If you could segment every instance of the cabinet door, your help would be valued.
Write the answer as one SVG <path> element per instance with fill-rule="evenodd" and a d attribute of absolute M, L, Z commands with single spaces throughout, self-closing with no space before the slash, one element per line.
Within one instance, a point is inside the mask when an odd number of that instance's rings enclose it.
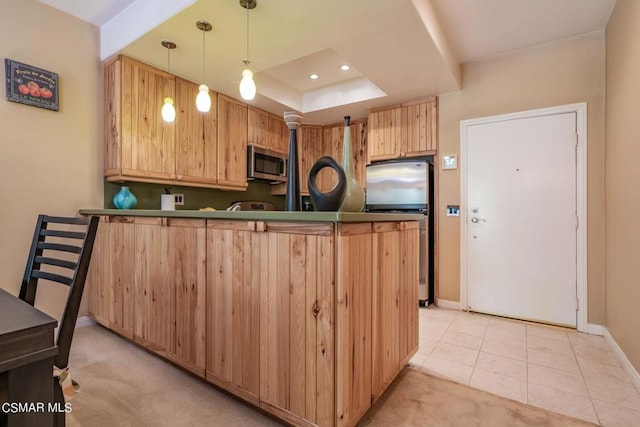
<path fill-rule="evenodd" d="M 89 305 L 90 313 L 97 322 L 129 338 L 133 338 L 134 320 L 133 314 L 134 304 L 133 294 L 134 290 L 134 267 L 132 263 L 134 258 L 133 218 L 116 216 L 112 217 L 101 217 L 97 233 L 88 274 Z"/>
<path fill-rule="evenodd" d="M 175 292 L 175 336 L 169 358 L 200 376 L 204 376 L 205 363 L 206 295 L 206 236 L 205 219 L 185 219 L 171 218 L 167 219 L 169 234 L 168 238 L 170 246 L 168 259 L 170 278 Z"/>
<path fill-rule="evenodd" d="M 176 78 L 176 97 L 175 101 L 176 111 L 176 179 L 183 182 L 216 184 L 217 177 L 217 93 L 210 91 L 212 102 L 211 110 L 207 113 L 198 111 L 195 104 L 195 99 L 198 92 L 198 85 L 180 78 Z"/>
<path fill-rule="evenodd" d="M 135 224 L 136 258 L 135 305 L 135 340 L 154 351 L 164 354 L 169 353 L 174 346 L 175 293 L 170 268 L 169 256 L 171 250 L 168 227 L 164 226 L 165 218 L 152 218 L 136 217 Z"/>
<path fill-rule="evenodd" d="M 109 217 L 102 216 L 100 219 L 96 235 L 87 277 L 87 283 L 86 288 L 89 292 L 89 312 L 95 321 L 104 326 L 109 327 L 110 302 L 111 270 L 110 266 L 111 262 L 109 223 Z"/>
<path fill-rule="evenodd" d="M 288 154 L 289 136 L 289 130 L 282 117 L 277 116 L 270 114 L 268 119 L 269 127 L 269 139 L 268 144 L 270 149 L 277 152 Z"/>
<path fill-rule="evenodd" d="M 437 100 L 436 99 L 426 102 L 408 105 L 402 107 L 402 126 L 403 156 L 410 157 L 432 154 L 436 151 L 437 145 Z"/>
<path fill-rule="evenodd" d="M 120 142 L 122 174 L 129 176 L 139 176 L 148 178 L 169 179 L 175 177 L 175 124 L 162 121 L 161 113 L 164 97 L 169 96 L 175 97 L 175 80 L 174 76 L 126 57 L 122 57 L 122 91 L 120 95 L 121 105 L 121 138 Z"/>
<path fill-rule="evenodd" d="M 394 378 L 399 369 L 400 358 L 399 349 L 399 306 L 400 240 L 400 235 L 397 231 L 383 229 L 373 234 L 374 244 L 373 265 L 376 266 L 373 279 L 372 306 L 372 395 L 376 401 Z M 375 223 L 373 228 L 386 226 L 386 223 Z"/>
<path fill-rule="evenodd" d="M 418 300 L 419 266 L 419 224 L 415 222 L 402 223 L 405 229 L 400 232 L 400 263 L 403 267 L 400 272 L 398 293 L 399 295 L 399 322 L 398 327 L 400 368 L 405 365 L 416 352 L 418 348 Z"/>
<path fill-rule="evenodd" d="M 312 230 L 299 230 L 305 234 L 271 231 L 261 234 L 262 253 L 267 262 L 261 265 L 260 322 L 260 406 L 276 411 L 281 408 L 288 412 L 279 412 L 294 424 L 301 421 L 286 414 L 291 413 L 318 425 L 334 425 L 335 403 L 334 378 L 335 354 L 333 329 L 335 320 L 334 306 L 334 268 L 333 263 L 334 239 L 331 225 L 315 225 L 318 234 L 314 236 Z M 287 226 L 273 224 L 274 229 Z M 271 224 L 266 224 L 267 231 L 271 228 Z M 299 223 L 293 227 L 300 227 Z"/>
<path fill-rule="evenodd" d="M 369 162 L 400 157 L 402 150 L 402 139 L 401 135 L 402 111 L 401 107 L 380 111 L 370 112 L 368 118 L 368 139 L 367 143 Z"/>
<path fill-rule="evenodd" d="M 227 187 L 230 189 L 246 189 L 247 183 L 247 105 L 220 94 L 218 96 L 218 126 L 217 130 L 218 152 L 218 169 L 217 173 L 218 183 L 221 188 Z"/>
<path fill-rule="evenodd" d="M 314 163 L 319 159 L 322 146 L 322 141 L 323 135 L 322 128 L 317 126 L 301 126 L 298 130 L 299 168 L 301 193 L 305 195 L 309 195 L 308 186 L 308 178 L 310 170 Z M 316 183 L 319 188 L 322 188 L 320 179 L 317 176 Z"/>
<path fill-rule="evenodd" d="M 135 254 L 134 217 L 127 217 L 111 216 L 109 220 L 110 262 L 110 278 L 111 282 L 110 297 L 110 314 L 109 321 L 111 329 L 129 338 L 133 338 L 134 328 L 134 303 L 135 279 L 134 270 Z"/>
<path fill-rule="evenodd" d="M 249 106 L 248 109 L 248 143 L 256 145 L 266 148 L 269 148 L 269 123 L 270 115 L 265 111 Z"/>
<path fill-rule="evenodd" d="M 339 224 L 336 259 L 337 263 L 336 284 L 336 349 L 336 426 L 353 425 L 356 420 L 360 419 L 371 406 L 372 385 L 372 305 L 372 282 L 376 265 L 373 261 L 371 223 L 362 224 Z"/>
<path fill-rule="evenodd" d="M 210 223 L 207 230 L 207 346 L 206 377 L 208 381 L 230 390 L 257 405 L 258 402 L 259 384 L 260 306 L 260 278 L 264 268 L 266 249 L 261 234 L 250 231 L 254 222 L 225 222 L 215 221 Z"/>

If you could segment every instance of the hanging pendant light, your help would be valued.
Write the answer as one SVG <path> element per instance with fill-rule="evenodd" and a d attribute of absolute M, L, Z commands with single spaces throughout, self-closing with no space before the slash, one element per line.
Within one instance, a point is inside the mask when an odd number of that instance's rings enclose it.
<path fill-rule="evenodd" d="M 169 96 L 164 98 L 164 104 L 161 110 L 162 119 L 166 122 L 173 122 L 176 116 L 176 112 L 173 99 Z M 167 72 L 170 73 L 170 51 L 178 46 L 174 42 L 167 40 L 162 40 L 161 45 L 167 49 L 168 60 L 167 61 Z"/>
<path fill-rule="evenodd" d="M 247 22 L 246 29 L 247 33 L 246 44 L 246 57 L 243 61 L 245 67 L 242 72 L 242 79 L 239 86 L 239 90 L 242 98 L 246 100 L 254 100 L 256 93 L 256 86 L 253 77 L 253 73 L 249 67 L 250 62 L 249 59 L 249 10 L 254 9 L 257 5 L 257 0 L 239 0 L 240 5 L 247 10 Z"/>
<path fill-rule="evenodd" d="M 211 107 L 211 99 L 209 93 L 209 89 L 207 85 L 203 83 L 199 87 L 199 92 L 196 98 L 196 106 L 199 111 L 204 112 L 209 112 Z M 200 20 L 195 23 L 197 28 L 202 31 L 203 37 L 203 75 L 202 77 L 204 81 L 205 75 L 205 36 L 206 32 L 211 31 L 212 27 L 210 23 L 204 20 Z"/>

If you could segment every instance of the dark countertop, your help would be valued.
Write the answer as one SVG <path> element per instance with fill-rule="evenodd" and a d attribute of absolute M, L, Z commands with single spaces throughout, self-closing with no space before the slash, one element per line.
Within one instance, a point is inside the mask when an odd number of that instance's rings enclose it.
<path fill-rule="evenodd" d="M 171 211 L 153 210 L 144 210 L 96 209 L 80 209 L 79 213 L 85 215 L 113 216 L 111 215 L 180 218 L 194 218 L 236 220 L 281 221 L 318 222 L 383 222 L 406 221 L 416 221 L 424 219 L 424 215 L 418 214 L 383 213 L 345 212 L 301 212 L 279 211 L 228 211 L 224 210 L 218 211 L 180 210 Z"/>

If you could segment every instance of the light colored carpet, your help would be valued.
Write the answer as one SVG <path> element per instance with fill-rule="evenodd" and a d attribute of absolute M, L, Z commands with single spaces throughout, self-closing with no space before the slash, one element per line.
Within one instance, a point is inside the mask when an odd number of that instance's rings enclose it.
<path fill-rule="evenodd" d="M 70 364 L 74 378 L 80 382 L 82 390 L 72 401 L 72 412 L 66 416 L 69 427 L 120 426 L 274 426 L 279 424 L 251 407 L 214 388 L 203 381 L 144 351 L 100 326 L 95 325 L 77 328 L 73 341 Z M 362 426 L 584 426 L 590 424 L 513 401 L 478 390 L 431 376 L 412 369 L 405 369 L 377 404 L 369 411 L 361 422 Z"/>

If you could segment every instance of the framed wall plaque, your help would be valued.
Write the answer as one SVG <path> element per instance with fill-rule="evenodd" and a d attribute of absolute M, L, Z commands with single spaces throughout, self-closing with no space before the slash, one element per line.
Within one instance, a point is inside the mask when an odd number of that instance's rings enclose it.
<path fill-rule="evenodd" d="M 56 111 L 59 111 L 59 95 L 58 74 L 9 59 L 5 57 L 6 95 L 7 100 Z"/>

